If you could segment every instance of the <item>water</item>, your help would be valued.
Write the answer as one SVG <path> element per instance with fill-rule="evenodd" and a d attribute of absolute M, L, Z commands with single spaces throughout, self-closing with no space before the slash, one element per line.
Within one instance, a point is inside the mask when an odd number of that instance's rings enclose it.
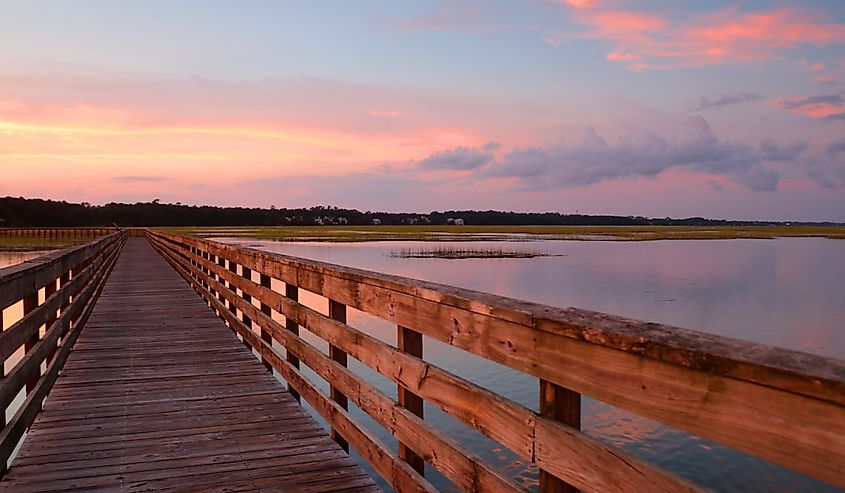
<path fill-rule="evenodd" d="M 460 248 L 539 251 L 553 256 L 524 259 L 407 259 L 390 255 L 405 249 L 456 245 L 432 242 L 300 243 L 229 239 L 225 241 L 280 253 L 448 284 L 552 305 L 580 307 L 838 358 L 845 358 L 845 282 L 845 241 L 810 238 L 792 238 L 772 240 L 664 241 L 638 243 L 557 241 L 525 242 L 461 242 Z M 825 484 L 586 397 L 582 404 L 584 432 L 719 492 L 779 492 L 842 491 Z M 536 379 L 426 338 L 425 359 L 536 410 L 538 396 Z M 436 408 L 426 405 L 426 420 L 529 488 L 536 487 L 536 469 Z M 393 344 L 396 328 L 390 323 L 350 309 L 349 324 Z M 395 398 L 395 384 L 353 361 L 349 366 Z M 380 438 L 395 448 L 395 440 L 355 408 L 352 415 L 366 423 Z M 325 299 L 301 293 L 303 302 L 326 313 Z M 438 488 L 450 488 L 447 481 L 427 468 L 427 474 Z M 326 343 L 306 334 L 307 338 L 325 351 Z"/>

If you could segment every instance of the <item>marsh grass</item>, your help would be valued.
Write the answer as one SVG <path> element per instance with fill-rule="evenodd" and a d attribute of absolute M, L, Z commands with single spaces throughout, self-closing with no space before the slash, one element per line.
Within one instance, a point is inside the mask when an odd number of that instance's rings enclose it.
<path fill-rule="evenodd" d="M 391 257 L 406 258 L 423 258 L 456 259 L 484 258 L 488 259 L 511 258 L 529 258 L 553 256 L 559 256 L 538 251 L 528 250 L 515 250 L 499 248 L 464 248 L 440 245 L 433 248 L 415 248 L 403 249 L 389 253 Z"/>
<path fill-rule="evenodd" d="M 77 243 L 87 241 L 93 238 L 88 237 L 74 238 L 56 238 L 48 239 L 32 236 L 34 237 L 0 237 L 0 251 L 9 251 L 14 252 L 51 250 L 62 249 Z"/>
<path fill-rule="evenodd" d="M 620 227 L 604 226 L 284 226 L 280 227 L 211 227 L 169 228 L 170 231 L 200 237 L 230 237 L 264 239 L 293 242 L 298 241 L 337 242 L 396 241 L 522 241 L 545 240 L 601 241 L 707 240 L 726 239 L 769 239 L 785 237 L 818 237 L 834 239 L 845 239 L 845 227 L 785 226 L 716 227 L 669 226 Z"/>

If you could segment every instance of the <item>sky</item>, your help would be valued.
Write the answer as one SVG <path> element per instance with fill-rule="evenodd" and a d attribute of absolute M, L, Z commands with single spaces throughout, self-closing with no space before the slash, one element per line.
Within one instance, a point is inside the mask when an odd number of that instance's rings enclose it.
<path fill-rule="evenodd" d="M 606 0 L 323 1 L 113 0 L 0 0 L 0 194 L 93 203 L 162 201 L 195 204 L 292 207 L 331 205 L 377 211 L 417 211 L 468 209 L 773 220 L 845 220 L 845 1 L 802 1 Z"/>

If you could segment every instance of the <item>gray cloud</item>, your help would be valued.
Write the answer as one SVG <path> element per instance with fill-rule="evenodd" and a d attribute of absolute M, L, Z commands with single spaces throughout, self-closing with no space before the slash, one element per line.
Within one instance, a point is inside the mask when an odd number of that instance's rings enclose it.
<path fill-rule="evenodd" d="M 839 153 L 845 152 L 845 137 L 838 140 L 830 143 L 826 147 L 826 151 L 829 156 L 834 159 L 837 158 Z"/>
<path fill-rule="evenodd" d="M 830 94 L 826 95 L 820 95 L 812 96 L 796 100 L 785 100 L 781 102 L 781 106 L 786 109 L 793 110 L 797 110 L 809 106 L 820 104 L 829 104 L 835 106 L 842 106 L 844 101 L 842 95 L 838 94 Z"/>
<path fill-rule="evenodd" d="M 653 132 L 623 138 L 611 144 L 593 130 L 588 129 L 582 141 L 575 145 L 569 146 L 562 142 L 548 146 L 517 148 L 506 155 L 501 161 L 495 162 L 484 172 L 486 176 L 519 178 L 525 188 L 539 190 L 584 185 L 623 178 L 652 177 L 672 168 L 684 168 L 694 171 L 726 176 L 756 191 L 776 190 L 780 178 L 778 172 L 762 165 L 768 161 L 786 162 L 794 160 L 810 145 L 804 141 L 781 145 L 770 139 L 763 141 L 758 150 L 748 145 L 725 142 L 715 136 L 704 118 L 694 117 L 689 122 L 694 130 L 694 136 L 687 140 L 671 140 Z"/>
<path fill-rule="evenodd" d="M 493 161 L 494 157 L 492 151 L 498 147 L 498 143 L 491 142 L 479 148 L 461 146 L 446 150 L 437 152 L 424 159 L 418 161 L 417 166 L 422 169 L 435 170 L 472 170 L 477 169 Z"/>
<path fill-rule="evenodd" d="M 822 165 L 817 161 L 813 160 L 805 164 L 804 174 L 812 181 L 824 189 L 832 189 L 837 187 L 828 174 L 822 169 Z"/>
<path fill-rule="evenodd" d="M 784 162 L 793 161 L 809 147 L 809 142 L 803 140 L 793 143 L 784 145 L 780 145 L 773 139 L 769 138 L 762 141 L 760 145 L 759 154 L 761 159 L 767 161 Z"/>
<path fill-rule="evenodd" d="M 761 96 L 755 93 L 742 93 L 740 94 L 724 96 L 711 101 L 709 98 L 705 97 L 702 98 L 697 106 L 693 108 L 696 111 L 704 111 L 713 108 L 738 104 L 745 102 L 761 99 Z"/>

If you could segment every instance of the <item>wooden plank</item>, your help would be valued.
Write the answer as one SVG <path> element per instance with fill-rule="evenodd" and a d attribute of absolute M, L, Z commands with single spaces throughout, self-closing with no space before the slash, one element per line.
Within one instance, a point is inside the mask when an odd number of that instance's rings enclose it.
<path fill-rule="evenodd" d="M 223 295 L 224 301 L 211 296 L 210 291 L 203 293 L 212 304 L 228 321 L 231 326 L 237 328 L 242 336 L 249 339 L 251 343 L 273 366 L 291 386 L 295 388 L 306 401 L 376 469 L 380 475 L 399 491 L 434 492 L 434 488 L 375 437 L 352 420 L 345 409 L 319 391 L 313 384 L 304 377 L 296 367 L 277 353 L 255 333 L 242 326 L 242 322 L 226 310 L 221 310 L 227 302 L 240 303 L 242 310 L 254 311 L 255 319 L 267 317 L 252 305 L 248 305 L 223 286 L 219 281 L 209 278 L 209 284 L 215 287 L 218 293 Z M 178 271 L 202 293 L 202 289 L 189 273 L 187 263 L 183 258 L 181 262 L 174 255 L 168 259 Z M 298 337 L 285 328 L 284 331 L 289 338 Z M 168 255 L 166 251 L 162 251 L 162 255 Z"/>
<path fill-rule="evenodd" d="M 225 254 L 255 270 L 288 282 L 295 282 L 299 278 L 310 281 L 309 285 L 299 284 L 303 288 L 373 314 L 361 306 L 366 296 L 358 291 L 357 287 L 378 288 L 373 294 L 382 293 L 381 302 L 388 304 L 392 293 L 409 295 L 422 301 L 429 301 L 448 309 L 452 308 L 587 341 L 603 346 L 681 365 L 687 367 L 784 389 L 825 400 L 845 403 L 845 362 L 833 359 L 659 324 L 642 322 L 590 311 L 544 305 L 433 283 L 271 253 L 204 240 L 156 232 L 157 236 L 170 240 L 174 244 L 195 245 L 215 254 Z"/>
<path fill-rule="evenodd" d="M 272 287 L 272 281 L 270 277 L 260 273 L 260 285 L 269 289 Z M 260 330 L 260 336 L 263 341 L 272 344 L 272 336 L 262 327 Z M 272 309 L 266 304 L 261 301 L 260 308 L 265 315 L 272 317 Z M 272 371 L 272 366 L 266 360 L 262 358 L 262 362 L 268 371 Z M 202 281 L 201 286 L 207 287 L 207 282 L 203 278 Z"/>
<path fill-rule="evenodd" d="M 347 317 L 346 306 L 333 300 L 328 299 L 328 312 L 330 318 L 345 325 Z M 330 386 L 330 397 L 335 402 L 343 409 L 348 410 L 348 398 L 344 393 L 335 387 L 331 380 L 329 380 Z M 347 354 L 342 350 L 336 346 L 329 344 L 329 357 L 343 367 L 347 367 Z M 332 437 L 344 450 L 349 451 L 349 443 L 333 428 L 331 432 Z"/>
<path fill-rule="evenodd" d="M 425 447 L 425 457 L 457 484 L 473 490 L 483 485 L 483 489 L 499 491 L 508 489 L 508 482 L 489 470 L 470 453 L 440 436 L 411 413 L 399 407 L 370 385 L 352 374 L 297 337 L 289 334 L 275 321 L 237 299 L 232 292 L 227 290 L 226 297 L 238 304 L 241 310 L 254 310 L 258 324 L 266 326 L 276 339 L 305 358 L 305 363 L 325 379 L 333 382 L 354 397 L 357 405 L 402 440 L 413 441 L 419 447 Z M 563 471 L 564 477 L 571 478 L 586 491 L 662 491 L 691 492 L 700 490 L 661 472 L 619 452 L 611 451 L 592 440 L 574 435 L 565 427 L 560 425 L 548 434 L 553 437 L 565 436 L 569 454 L 556 450 L 557 455 L 552 458 L 557 473 Z M 474 392 L 459 392 L 468 409 L 463 419 L 478 429 L 478 421 L 485 422 L 485 408 L 508 404 L 502 397 L 485 398 L 485 392 Z M 596 469 L 599 474 L 612 474 L 613 482 L 594 480 L 589 471 L 565 469 L 565 465 L 573 462 L 569 455 L 590 452 L 589 459 L 601 462 L 604 468 Z M 417 371 L 408 371 L 411 364 L 394 371 L 399 375 L 408 375 L 409 380 L 427 391 L 431 385 L 426 376 L 441 370 L 427 365 Z M 412 362 L 416 359 L 401 353 L 376 340 L 385 353 L 391 353 L 374 366 L 379 371 L 396 361 L 395 356 L 401 355 Z M 520 420 L 534 422 L 531 412 L 524 409 L 515 418 L 502 420 L 499 428 L 507 430 Z M 353 330 L 312 310 L 320 319 L 348 330 Z M 269 353 L 271 360 L 274 355 L 271 348 L 262 347 L 260 351 Z M 356 332 L 353 340 L 370 337 Z M 466 390 L 478 389 L 469 383 Z M 533 448 L 525 458 L 532 459 Z M 444 397 L 433 391 L 435 399 Z M 368 361 L 354 353 L 364 364 Z M 528 433 L 535 434 L 532 428 Z"/>
<path fill-rule="evenodd" d="M 53 378 L 66 358 L 63 377 L 57 381 L 11 468 L 0 484 L 2 491 L 53 491 L 130 488 L 134 491 L 149 491 L 160 487 L 185 491 L 211 491 L 231 481 L 235 492 L 254 477 L 267 490 L 305 491 L 321 478 L 355 478 L 355 487 L 363 491 L 377 491 L 374 483 L 262 366 L 169 265 L 142 238 L 131 238 L 118 259 L 98 301 L 79 313 L 79 324 L 62 343 L 47 373 Z M 215 308 L 231 318 L 236 316 L 217 300 Z M 39 386 L 28 399 L 44 399 Z M 78 350 L 67 351 L 78 336 Z M 147 294 L 132 296 L 136 288 Z"/>
<path fill-rule="evenodd" d="M 341 348 L 363 363 L 423 397 L 482 433 L 501 443 L 528 460 L 538 460 L 535 443 L 537 414 L 500 396 L 396 349 L 381 341 L 297 303 L 292 302 L 279 294 L 245 282 L 234 280 L 241 283 L 241 289 L 266 302 L 320 337 Z M 633 490 L 691 492 L 699 489 L 642 461 L 596 442 L 588 437 L 575 433 L 563 424 L 558 424 L 552 437 L 567 437 L 568 453 L 561 455 L 559 448 L 553 451 L 559 455 L 541 458 L 545 464 L 555 464 L 553 469 L 581 488 L 590 491 L 591 478 L 583 472 L 565 468 L 572 460 L 570 456 L 587 453 L 597 461 L 607 465 L 624 479 L 616 478 L 617 489 L 605 487 L 605 491 L 628 491 Z M 285 346 L 300 352 L 307 350 L 309 346 L 275 328 L 279 324 L 256 311 L 254 319 L 267 328 Z M 251 310 L 244 303 L 241 310 Z"/>
<path fill-rule="evenodd" d="M 186 245 L 198 245 L 215 254 L 228 256 L 252 269 L 417 331 L 423 334 L 536 377 L 804 473 L 839 486 L 845 486 L 845 376 L 843 361 L 583 310 L 551 307 L 429 283 L 199 240 L 162 234 L 176 250 Z"/>
<path fill-rule="evenodd" d="M 423 359 L 423 343 L 422 334 L 402 326 L 397 326 L 397 349 L 417 358 Z M 398 403 L 420 418 L 424 418 L 424 404 L 422 398 L 401 385 L 398 385 Z M 420 475 L 424 476 L 425 466 L 425 461 L 421 456 L 414 452 L 413 448 L 406 443 L 400 441 L 399 446 L 400 457 L 411 465 Z"/>
<path fill-rule="evenodd" d="M 80 331 L 80 327 L 74 327 L 62 342 L 62 346 L 43 377 L 36 384 L 32 391 L 27 393 L 25 400 L 10 421 L 0 433 L 0 462 L 3 466 L 3 473 L 13 451 L 27 428 L 32 424 L 42 407 L 42 403 L 53 385 L 58 376 L 59 371 L 63 366 Z M 97 297 L 95 293 L 90 296 L 76 300 L 79 304 L 86 303 L 77 311 L 81 325 L 89 317 Z M 115 249 L 109 262 L 102 267 L 100 272 L 95 276 L 96 282 L 95 292 L 100 291 L 106 278 L 105 274 L 110 271 L 111 265 L 115 260 L 118 249 Z M 85 289 L 90 289 L 95 283 L 93 282 Z"/>
<path fill-rule="evenodd" d="M 581 395 L 544 380 L 540 380 L 539 405 L 540 415 L 562 422 L 575 430 L 580 430 L 581 424 Z M 578 488 L 557 477 L 545 470 L 541 469 L 539 479 L 540 493 L 578 493 Z"/>
<path fill-rule="evenodd" d="M 299 291 L 296 285 L 285 283 L 285 296 L 292 301 L 298 302 L 299 296 Z M 295 334 L 299 335 L 299 325 L 293 320 L 291 320 L 286 317 L 285 326 L 287 330 Z M 290 364 L 299 370 L 299 360 L 296 355 L 296 354 L 286 349 L 286 356 L 287 360 Z M 299 393 L 288 385 L 288 389 L 295 398 L 299 401 L 300 397 Z"/>

